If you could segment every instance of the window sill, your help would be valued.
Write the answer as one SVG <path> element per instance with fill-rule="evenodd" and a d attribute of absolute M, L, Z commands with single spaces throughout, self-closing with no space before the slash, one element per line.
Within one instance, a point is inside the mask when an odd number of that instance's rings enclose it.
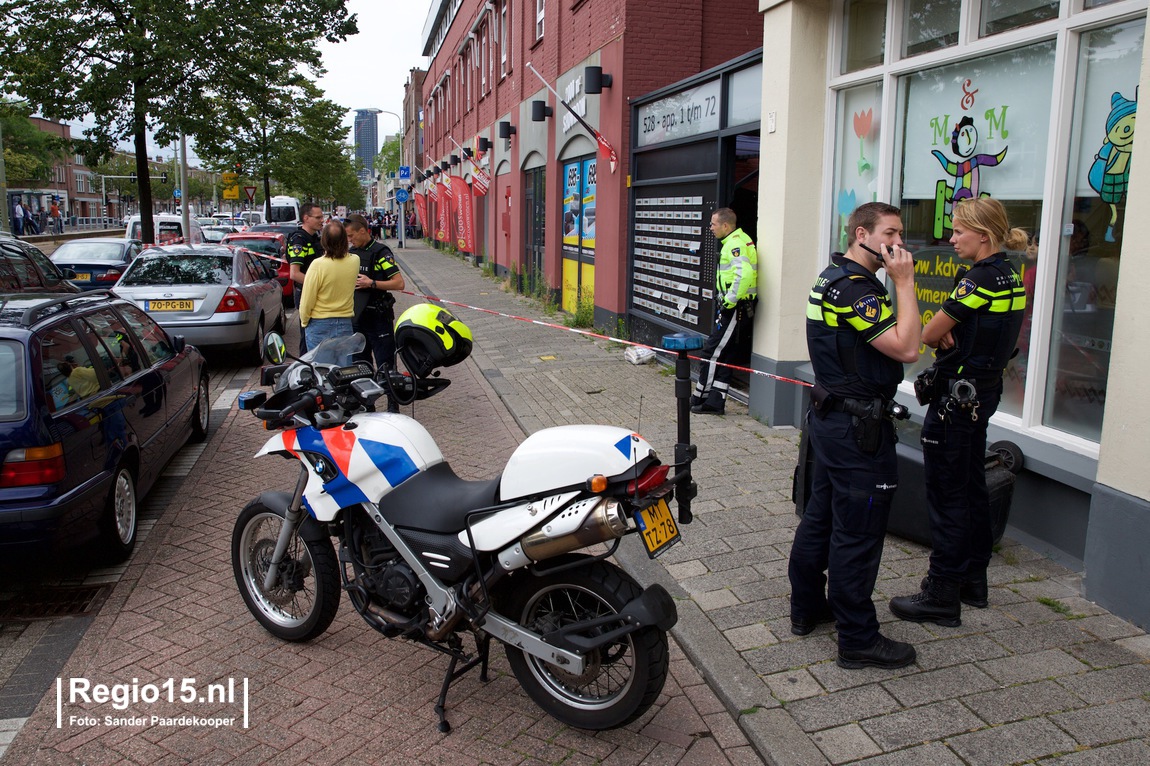
<path fill-rule="evenodd" d="M 570 8 L 571 11 L 574 12 L 581 8 L 588 0 L 574 0 L 571 5 Z"/>
<path fill-rule="evenodd" d="M 544 37 L 540 36 L 542 37 L 537 38 L 533 44 L 528 49 L 533 51 L 537 48 L 543 43 Z"/>

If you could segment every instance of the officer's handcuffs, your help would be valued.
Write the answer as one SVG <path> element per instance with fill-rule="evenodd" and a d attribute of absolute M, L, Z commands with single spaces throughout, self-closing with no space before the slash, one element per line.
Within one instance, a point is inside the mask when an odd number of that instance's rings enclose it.
<path fill-rule="evenodd" d="M 942 403 L 939 412 L 940 418 L 945 421 L 950 420 L 958 413 L 966 413 L 972 422 L 976 422 L 978 418 L 978 412 L 979 402 L 975 385 L 967 379 L 956 379 L 951 381 L 949 393 Z"/>

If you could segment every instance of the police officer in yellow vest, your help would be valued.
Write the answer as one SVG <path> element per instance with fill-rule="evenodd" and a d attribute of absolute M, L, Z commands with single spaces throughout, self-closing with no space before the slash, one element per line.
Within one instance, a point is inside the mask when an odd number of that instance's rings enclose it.
<path fill-rule="evenodd" d="M 757 249 L 747 234 L 737 227 L 736 213 L 729 208 L 719 208 L 712 214 L 710 228 L 722 248 L 716 273 L 716 291 L 717 319 L 713 330 L 700 353 L 703 362 L 691 402 L 693 412 L 703 414 L 723 414 L 732 374 L 729 364 L 744 361 L 749 354 L 755 303 L 757 299 Z"/>

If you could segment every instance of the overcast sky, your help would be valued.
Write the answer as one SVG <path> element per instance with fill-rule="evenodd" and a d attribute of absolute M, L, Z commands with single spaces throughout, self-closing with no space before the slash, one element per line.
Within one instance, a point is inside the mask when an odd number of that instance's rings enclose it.
<path fill-rule="evenodd" d="M 411 67 L 425 68 L 427 60 L 421 54 L 421 34 L 432 0 L 347 0 L 348 11 L 357 15 L 360 33 L 339 44 L 319 43 L 327 73 L 316 82 L 327 98 L 347 109 L 376 108 L 402 115 L 404 89 Z M 396 133 L 400 126 L 399 118 L 380 113 L 378 120 L 380 138 Z M 149 143 L 150 156 L 171 157 L 173 146 L 162 147 Z M 353 113 L 344 115 L 344 123 L 348 128 L 347 143 L 352 144 Z M 95 124 L 90 120 L 72 122 L 74 136 L 80 136 L 83 126 Z M 189 163 L 195 165 L 194 146 L 189 146 Z M 131 152 L 131 142 L 124 142 L 124 148 Z"/>

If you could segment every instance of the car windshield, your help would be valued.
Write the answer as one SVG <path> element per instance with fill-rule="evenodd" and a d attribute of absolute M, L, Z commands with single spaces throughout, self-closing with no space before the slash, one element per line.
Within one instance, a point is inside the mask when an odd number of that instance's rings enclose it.
<path fill-rule="evenodd" d="M 9 341 L 0 341 L 0 422 L 25 418 L 24 353 L 21 344 Z"/>
<path fill-rule="evenodd" d="M 258 238 L 249 239 L 243 238 L 231 238 L 226 244 L 239 247 L 243 247 L 261 254 L 277 256 L 281 253 L 277 242 L 274 240 Z"/>
<path fill-rule="evenodd" d="M 76 260 L 112 261 L 117 262 L 123 260 L 124 247 L 115 243 L 105 243 L 75 241 L 63 243 L 51 256 L 51 260 L 57 263 L 64 263 Z"/>
<path fill-rule="evenodd" d="M 137 260 L 132 267 L 121 279 L 119 286 L 176 285 L 207 284 L 218 285 L 229 285 L 232 281 L 233 260 L 231 255 L 180 255 L 152 257 Z"/>

